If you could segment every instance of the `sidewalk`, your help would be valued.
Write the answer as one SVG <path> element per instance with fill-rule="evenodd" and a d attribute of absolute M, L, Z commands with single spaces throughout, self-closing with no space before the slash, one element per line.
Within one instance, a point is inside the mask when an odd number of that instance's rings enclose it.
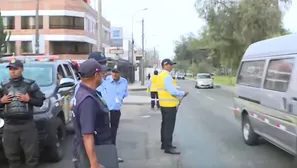
<path fill-rule="evenodd" d="M 128 90 L 131 91 L 142 91 L 147 89 L 147 85 L 148 81 L 145 81 L 143 86 L 142 86 L 140 81 L 136 81 L 132 84 L 129 84 L 128 86 Z"/>
<path fill-rule="evenodd" d="M 123 104 L 136 105 L 149 105 L 151 102 L 150 103 L 151 99 L 149 96 L 143 96 L 131 95 L 127 95 L 129 96 L 125 98 L 123 102 Z"/>
<path fill-rule="evenodd" d="M 155 110 L 151 110 L 149 106 L 126 105 L 121 109 L 122 113 L 120 125 L 118 132 L 117 145 L 119 155 L 124 161 L 124 163 L 120 163 L 120 168 L 183 168 L 180 162 L 180 156 L 176 155 L 169 155 L 164 153 L 163 150 L 160 150 L 160 126 L 161 116 L 159 111 Z"/>

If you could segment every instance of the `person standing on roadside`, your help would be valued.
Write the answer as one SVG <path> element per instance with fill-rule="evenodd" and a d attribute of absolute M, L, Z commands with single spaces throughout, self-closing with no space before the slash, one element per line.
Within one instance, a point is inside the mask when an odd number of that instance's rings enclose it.
<path fill-rule="evenodd" d="M 162 72 L 158 75 L 157 86 L 158 84 L 158 93 L 162 116 L 161 131 L 161 143 L 162 141 L 161 149 L 163 149 L 165 153 L 172 154 L 179 154 L 181 153 L 176 150 L 176 147 L 172 145 L 174 128 L 175 128 L 175 124 L 177 111 L 177 108 L 181 102 L 179 101 L 189 93 L 187 92 L 177 90 L 176 86 L 170 73 L 172 71 L 174 63 L 169 59 L 164 59 L 161 63 L 162 68 L 163 68 Z"/>
<path fill-rule="evenodd" d="M 41 92 L 39 87 L 35 81 L 30 79 L 25 79 L 22 75 L 24 70 L 23 63 L 19 60 L 12 59 L 8 65 L 10 78 L 9 80 L 1 83 L 0 88 L 0 95 L 1 99 L 0 103 L 0 107 L 3 108 L 3 114 L 5 122 L 3 133 L 3 143 L 4 151 L 5 155 L 8 160 L 9 164 L 9 168 L 19 168 L 23 167 L 32 168 L 36 168 L 39 160 L 39 152 L 38 133 L 33 116 L 33 106 L 41 107 L 45 99 L 45 95 Z M 25 166 L 22 165 L 21 160 L 21 151 L 23 151 L 25 156 Z"/>
<path fill-rule="evenodd" d="M 112 144 L 111 129 L 110 127 L 109 116 L 108 117 L 109 112 L 108 108 L 104 100 L 96 90 L 102 81 L 102 76 L 101 67 L 99 63 L 93 59 L 89 59 L 81 64 L 79 72 L 82 80 L 75 96 L 76 104 L 73 108 L 73 122 L 75 130 L 77 150 L 78 156 L 78 168 L 102 168 L 106 165 L 106 168 L 114 168 L 114 166 L 107 166 L 112 159 L 107 160 L 101 159 L 105 157 L 102 155 L 103 151 L 98 151 L 98 147 L 110 144 Z M 115 168 L 119 167 L 118 166 L 117 158 L 114 158 L 114 164 L 116 164 Z"/>
<path fill-rule="evenodd" d="M 147 87 L 150 92 L 151 98 L 151 107 L 152 109 L 155 107 L 155 103 L 158 109 L 160 108 L 159 102 L 157 89 L 158 89 L 157 81 L 158 79 L 158 71 L 156 70 L 155 69 L 154 74 L 151 78 L 148 83 L 148 87 Z"/>
<path fill-rule="evenodd" d="M 94 52 L 93 52 L 89 55 L 88 59 L 93 59 L 99 63 L 99 64 L 103 66 L 101 67 L 104 74 L 105 77 L 108 70 L 109 69 L 105 66 L 107 62 L 107 61 L 106 57 L 100 52 L 96 51 Z M 74 136 L 73 143 L 73 149 L 72 154 L 73 152 L 73 157 L 72 162 L 73 160 L 74 166 L 75 168 L 79 168 L 77 166 L 78 159 L 78 155 L 76 147 L 77 146 L 75 142 L 76 142 L 76 136 Z M 81 81 L 80 80 L 75 89 L 73 97 L 70 102 L 70 108 L 71 110 L 74 105 L 75 107 L 76 101 L 75 96 L 80 86 Z M 79 72 L 79 69 L 78 70 Z M 104 72 L 105 71 L 107 72 Z"/>
<path fill-rule="evenodd" d="M 116 140 L 117 132 L 119 125 L 121 113 L 121 111 L 120 111 L 124 98 L 128 96 L 128 83 L 126 79 L 120 76 L 120 70 L 117 68 L 117 64 L 112 70 L 112 77 L 106 80 L 105 84 L 104 85 L 100 90 L 102 94 L 104 100 L 105 100 L 110 111 L 110 121 L 112 137 L 112 142 L 115 146 L 116 144 Z M 119 158 L 118 157 L 118 162 L 123 162 L 123 159 Z"/>

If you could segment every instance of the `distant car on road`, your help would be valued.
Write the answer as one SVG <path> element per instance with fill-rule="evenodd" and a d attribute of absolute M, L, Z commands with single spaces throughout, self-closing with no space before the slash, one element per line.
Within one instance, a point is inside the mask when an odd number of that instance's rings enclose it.
<path fill-rule="evenodd" d="M 195 87 L 196 88 L 212 88 L 214 87 L 213 80 L 212 76 L 208 73 L 198 73 L 197 76 Z"/>
<path fill-rule="evenodd" d="M 185 80 L 185 75 L 181 73 L 177 73 L 175 76 L 175 79 L 180 79 Z"/>

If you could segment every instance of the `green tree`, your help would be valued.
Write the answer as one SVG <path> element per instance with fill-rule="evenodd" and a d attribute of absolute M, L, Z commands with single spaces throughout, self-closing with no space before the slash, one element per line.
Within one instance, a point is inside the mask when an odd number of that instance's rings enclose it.
<path fill-rule="evenodd" d="M 0 57 L 3 56 L 6 51 L 7 47 L 7 42 L 9 41 L 11 34 L 11 32 L 7 31 L 4 30 L 3 19 L 1 15 L 1 11 L 0 13 Z"/>

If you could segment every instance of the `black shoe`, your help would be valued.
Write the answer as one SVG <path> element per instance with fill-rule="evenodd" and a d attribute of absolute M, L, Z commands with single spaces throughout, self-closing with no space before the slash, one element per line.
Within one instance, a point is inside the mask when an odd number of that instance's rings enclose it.
<path fill-rule="evenodd" d="M 161 149 L 164 150 L 166 148 L 162 145 L 161 144 Z M 176 146 L 172 146 L 169 148 L 176 149 Z"/>
<path fill-rule="evenodd" d="M 168 154 L 178 155 L 182 153 L 173 148 L 169 148 L 171 149 L 165 149 L 165 151 L 164 152 Z"/>

